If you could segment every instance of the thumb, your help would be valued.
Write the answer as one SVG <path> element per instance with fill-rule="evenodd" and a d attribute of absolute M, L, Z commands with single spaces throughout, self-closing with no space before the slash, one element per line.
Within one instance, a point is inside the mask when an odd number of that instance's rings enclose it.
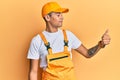
<path fill-rule="evenodd" d="M 107 29 L 104 34 L 104 35 L 108 34 L 109 30 Z"/>

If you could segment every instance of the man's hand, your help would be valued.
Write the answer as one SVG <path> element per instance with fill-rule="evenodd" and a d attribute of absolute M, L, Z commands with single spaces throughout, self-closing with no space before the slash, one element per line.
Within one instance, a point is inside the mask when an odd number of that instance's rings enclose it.
<path fill-rule="evenodd" d="M 109 44 L 111 39 L 109 35 L 108 34 L 109 30 L 108 32 L 108 28 L 103 35 L 102 38 L 101 42 L 103 46 L 104 45 L 108 45 Z"/>
<path fill-rule="evenodd" d="M 92 47 L 89 49 L 87 49 L 82 43 L 81 46 L 76 49 L 76 51 L 77 51 L 81 54 L 87 58 L 89 58 L 95 55 L 100 49 L 105 47 L 106 44 L 107 46 L 110 42 L 110 36 L 108 34 L 108 30 L 106 30 L 104 34 L 102 36 L 102 40 L 100 41 L 99 42 L 96 46 Z"/>

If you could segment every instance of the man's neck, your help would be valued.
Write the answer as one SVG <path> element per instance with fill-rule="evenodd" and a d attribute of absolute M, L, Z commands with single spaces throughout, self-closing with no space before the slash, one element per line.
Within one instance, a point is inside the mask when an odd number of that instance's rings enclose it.
<path fill-rule="evenodd" d="M 58 31 L 58 28 L 46 25 L 46 29 L 44 29 L 48 32 L 53 33 Z"/>

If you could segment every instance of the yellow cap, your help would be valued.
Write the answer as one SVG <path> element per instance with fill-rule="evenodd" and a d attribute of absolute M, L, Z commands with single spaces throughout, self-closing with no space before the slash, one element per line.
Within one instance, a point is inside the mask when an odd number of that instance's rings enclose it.
<path fill-rule="evenodd" d="M 43 17 L 49 13 L 52 12 L 58 12 L 65 13 L 69 11 L 69 9 L 67 8 L 62 8 L 58 3 L 54 2 L 49 2 L 43 6 L 42 11 L 42 17 Z"/>

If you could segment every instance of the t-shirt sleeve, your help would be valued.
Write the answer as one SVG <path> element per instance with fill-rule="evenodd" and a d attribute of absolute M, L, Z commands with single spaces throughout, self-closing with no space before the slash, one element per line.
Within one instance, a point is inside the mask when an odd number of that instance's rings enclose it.
<path fill-rule="evenodd" d="M 71 39 L 69 39 L 71 43 L 70 42 L 72 50 L 73 49 L 77 49 L 80 45 L 81 47 L 82 41 L 81 43 L 80 39 L 77 38 L 72 32 L 68 31 L 69 33 L 69 38 Z"/>
<path fill-rule="evenodd" d="M 28 53 L 27 58 L 30 59 L 39 59 L 40 55 L 39 51 L 40 45 L 40 41 L 39 43 L 38 38 L 40 37 L 36 36 L 31 40 L 30 46 L 28 50 Z"/>

